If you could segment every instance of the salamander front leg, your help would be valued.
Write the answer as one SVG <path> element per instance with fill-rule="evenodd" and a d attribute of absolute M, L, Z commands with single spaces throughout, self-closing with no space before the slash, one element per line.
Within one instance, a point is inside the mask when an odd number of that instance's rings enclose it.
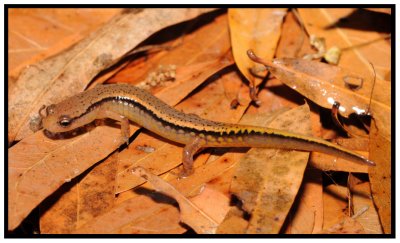
<path fill-rule="evenodd" d="M 108 118 L 119 121 L 121 125 L 121 145 L 125 143 L 128 145 L 129 145 L 130 129 L 129 123 L 129 119 L 126 117 L 114 112 L 107 110 L 102 110 L 98 112 L 97 117 L 98 119 L 103 118 Z"/>
<path fill-rule="evenodd" d="M 179 176 L 180 178 L 184 178 L 192 174 L 193 172 L 193 157 L 202 147 L 202 141 L 200 138 L 196 137 L 193 141 L 185 146 L 183 150 L 182 163 L 183 161 L 183 169 L 180 174 Z"/>

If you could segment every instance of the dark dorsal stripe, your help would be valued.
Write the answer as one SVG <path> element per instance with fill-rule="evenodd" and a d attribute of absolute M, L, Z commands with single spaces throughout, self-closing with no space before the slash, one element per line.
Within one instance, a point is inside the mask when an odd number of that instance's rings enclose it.
<path fill-rule="evenodd" d="M 96 102 L 89 106 L 85 112 L 78 116 L 71 119 L 71 122 L 87 114 L 98 107 L 107 102 L 119 101 L 126 102 L 133 105 L 152 117 L 158 122 L 160 122 L 166 126 L 169 126 L 173 129 L 177 130 L 182 129 L 186 133 L 190 133 L 192 132 L 196 134 L 201 133 L 205 135 L 210 135 L 216 137 L 229 137 L 251 135 L 258 135 L 265 136 L 265 140 L 269 137 L 278 137 L 291 139 L 293 140 L 304 141 L 304 139 L 290 136 L 285 136 L 284 134 L 270 133 L 263 132 L 245 129 L 235 133 L 233 130 L 220 132 L 218 131 L 212 131 L 200 130 L 193 128 L 185 126 L 178 125 L 170 122 L 158 116 L 152 111 L 140 103 L 128 98 L 117 96 L 111 97 L 104 98 Z M 325 146 L 336 148 L 335 147 L 320 143 L 311 140 L 307 140 L 307 142 Z"/>
<path fill-rule="evenodd" d="M 252 134 L 257 134 L 262 135 L 263 133 L 256 131 L 252 130 L 250 131 L 246 130 L 235 133 L 234 131 L 222 132 L 214 131 L 198 130 L 190 127 L 178 125 L 170 122 L 158 116 L 152 111 L 140 103 L 128 98 L 116 96 L 117 97 L 110 97 L 104 98 L 94 103 L 87 108 L 87 110 L 80 115 L 71 119 L 71 122 L 80 118 L 84 116 L 103 104 L 107 102 L 117 101 L 117 102 L 121 101 L 125 103 L 126 102 L 138 108 L 155 119 L 158 122 L 160 122 L 166 126 L 169 126 L 174 129 L 177 130 L 181 129 L 188 133 L 192 132 L 196 133 L 196 134 L 200 132 L 206 135 L 213 135 L 217 137 L 220 136 L 234 136 L 239 135 L 237 136 Z M 121 104 L 124 105 L 126 104 Z"/>

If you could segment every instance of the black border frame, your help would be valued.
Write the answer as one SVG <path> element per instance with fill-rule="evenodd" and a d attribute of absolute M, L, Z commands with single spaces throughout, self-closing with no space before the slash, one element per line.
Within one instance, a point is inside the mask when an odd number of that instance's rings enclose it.
<path fill-rule="evenodd" d="M 5 118 L 4 159 L 4 234 L 5 238 L 140 238 L 236 238 L 331 238 L 335 237 L 342 238 L 395 238 L 395 217 L 396 213 L 395 206 L 396 186 L 395 171 L 395 150 L 395 133 L 396 128 L 395 117 L 396 106 L 395 97 L 395 83 L 396 77 L 395 73 L 396 69 L 395 60 L 396 39 L 395 30 L 396 20 L 395 22 L 396 11 L 395 4 L 266 4 L 262 5 L 252 4 L 241 4 L 237 5 L 219 4 L 215 5 L 209 4 L 205 4 L 185 5 L 181 4 L 155 5 L 137 4 L 133 5 L 117 4 L 4 4 L 4 21 L 5 25 L 4 32 L 4 45 L 5 55 L 4 62 L 5 66 L 4 87 L 5 92 L 4 97 L 4 110 L 7 114 L 3 114 Z M 227 8 L 231 7 L 240 8 L 268 7 L 309 8 L 361 8 L 391 8 L 391 17 L 392 21 L 391 26 L 392 31 L 391 48 L 391 63 L 392 109 L 391 113 L 392 127 L 392 131 L 391 135 L 392 141 L 392 148 L 391 152 L 392 164 L 392 178 L 391 197 L 392 201 L 391 206 L 392 229 L 390 234 L 384 234 L 370 235 L 365 234 L 333 235 L 286 235 L 282 234 L 274 235 L 207 235 L 192 234 L 172 235 L 167 234 L 157 235 L 139 235 L 123 234 L 119 235 L 97 234 L 88 235 L 84 234 L 80 235 L 59 234 L 55 235 L 48 234 L 28 235 L 19 235 L 8 231 L 8 193 L 8 167 L 6 162 L 8 162 L 8 111 L 8 51 L 8 23 L 9 9 L 14 8 L 68 8 L 119 8 L 136 7 L 161 8 L 169 7 L 180 8 L 188 7 L 217 8 Z"/>

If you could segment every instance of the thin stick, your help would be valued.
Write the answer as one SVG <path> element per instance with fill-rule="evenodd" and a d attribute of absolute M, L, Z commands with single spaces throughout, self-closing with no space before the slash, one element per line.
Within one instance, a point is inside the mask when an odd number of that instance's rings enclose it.
<path fill-rule="evenodd" d="M 370 98 L 368 108 L 366 114 L 367 115 L 371 114 L 370 113 L 370 108 L 372 100 L 373 92 L 375 87 L 376 77 L 376 72 L 374 67 L 372 63 L 370 62 L 369 62 L 373 69 L 374 73 L 374 77 L 373 86 L 372 86 Z"/>

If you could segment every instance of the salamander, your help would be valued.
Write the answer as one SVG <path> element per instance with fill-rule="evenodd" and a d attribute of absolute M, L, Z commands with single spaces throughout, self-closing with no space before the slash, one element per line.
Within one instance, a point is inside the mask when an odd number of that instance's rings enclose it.
<path fill-rule="evenodd" d="M 66 99 L 60 103 L 47 106 L 43 112 L 39 111 L 44 129 L 52 133 L 68 132 L 98 119 L 110 118 L 121 122 L 122 140 L 129 142 L 129 120 L 167 139 L 184 145 L 182 162 L 184 168 L 182 176 L 189 176 L 193 171 L 193 157 L 200 149 L 208 147 L 261 147 L 320 152 L 344 158 L 351 161 L 370 166 L 375 166 L 374 162 L 352 151 L 322 139 L 265 127 L 218 122 L 204 119 L 192 114 L 186 114 L 173 108 L 146 91 L 129 84 L 110 84 L 106 85 L 99 85 L 93 88 Z"/>

